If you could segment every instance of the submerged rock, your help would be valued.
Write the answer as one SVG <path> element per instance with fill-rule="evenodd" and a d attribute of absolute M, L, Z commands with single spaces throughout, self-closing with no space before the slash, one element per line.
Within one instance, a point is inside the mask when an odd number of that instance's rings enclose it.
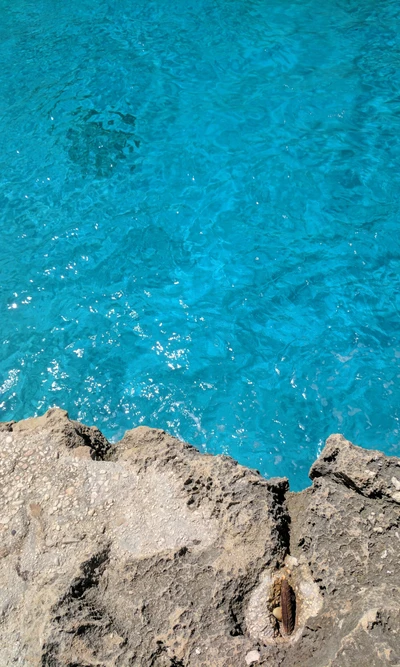
<path fill-rule="evenodd" d="M 35 667 L 185 666 L 232 667 L 246 664 L 296 666 L 393 665 L 399 663 L 400 595 L 399 570 L 400 460 L 355 447 L 339 436 L 332 436 L 312 469 L 313 487 L 298 494 L 289 493 L 287 479 L 267 479 L 224 456 L 204 455 L 162 431 L 141 427 L 128 432 L 120 443 L 111 446 L 97 428 L 89 428 L 69 419 L 66 412 L 53 408 L 42 417 L 17 423 L 0 424 L 0 666 L 17 664 Z"/>

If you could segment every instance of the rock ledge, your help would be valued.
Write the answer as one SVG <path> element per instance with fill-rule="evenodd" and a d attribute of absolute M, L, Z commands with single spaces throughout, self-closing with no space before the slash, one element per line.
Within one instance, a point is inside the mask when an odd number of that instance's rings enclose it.
<path fill-rule="evenodd" d="M 121 442 L 110 445 L 98 429 L 70 420 L 66 412 L 54 408 L 39 418 L 0 424 L 0 665 L 36 667 L 198 667 L 231 667 L 251 665 L 321 667 L 400 665 L 400 460 L 354 446 L 340 435 L 332 435 L 309 473 L 314 485 L 299 494 L 290 493 L 287 479 L 266 479 L 226 457 L 205 455 L 159 430 L 142 427 L 127 432 Z"/>

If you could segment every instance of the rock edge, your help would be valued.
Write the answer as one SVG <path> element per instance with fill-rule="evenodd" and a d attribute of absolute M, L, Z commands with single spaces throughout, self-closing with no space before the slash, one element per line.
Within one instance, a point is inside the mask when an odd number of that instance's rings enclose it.
<path fill-rule="evenodd" d="M 159 430 L 142 427 L 128 431 L 119 443 L 110 444 L 98 429 L 70 420 L 65 410 L 51 409 L 43 417 L 0 424 L 0 665 L 25 665 L 30 667 L 215 666 L 253 665 L 322 667 L 400 665 L 399 635 L 400 623 L 400 459 L 357 447 L 338 434 L 330 437 L 310 472 L 313 485 L 301 493 L 291 493 L 286 479 L 265 479 L 226 456 L 209 456 Z M 284 629 L 280 591 L 285 579 L 285 591 L 292 590 L 296 604 L 287 617 L 295 613 L 295 628 Z"/>

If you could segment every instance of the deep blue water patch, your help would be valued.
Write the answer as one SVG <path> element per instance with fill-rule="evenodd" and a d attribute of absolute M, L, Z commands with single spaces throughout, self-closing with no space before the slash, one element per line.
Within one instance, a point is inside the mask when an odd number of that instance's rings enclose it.
<path fill-rule="evenodd" d="M 98 425 L 111 438 L 141 423 L 164 428 L 210 452 L 225 452 L 268 475 L 289 475 L 294 490 L 306 486 L 308 469 L 328 434 L 339 431 L 358 443 L 399 454 L 400 376 L 400 6 L 396 0 L 337 1 L 295 0 L 155 0 L 0 0 L 0 231 L 0 420 L 20 419 L 59 404 L 80 420 Z"/>

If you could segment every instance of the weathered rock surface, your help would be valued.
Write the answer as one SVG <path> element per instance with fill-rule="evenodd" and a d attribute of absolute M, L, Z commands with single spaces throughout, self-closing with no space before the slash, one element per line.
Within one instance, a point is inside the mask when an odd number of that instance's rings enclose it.
<path fill-rule="evenodd" d="M 128 432 L 120 443 L 110 445 L 98 430 L 70 420 L 64 410 L 52 409 L 41 418 L 0 424 L 0 666 L 59 667 L 194 666 L 229 667 L 252 665 L 322 667 L 400 665 L 400 494 L 400 460 L 358 448 L 339 436 L 332 436 L 310 473 L 314 486 L 299 494 L 289 493 L 287 479 L 266 479 L 226 457 L 210 457 L 158 430 L 141 427 Z"/>
<path fill-rule="evenodd" d="M 288 506 L 292 517 L 291 536 L 291 555 L 305 557 L 325 601 L 320 614 L 308 621 L 291 664 L 305 664 L 310 667 L 347 666 L 362 665 L 370 667 L 400 664 L 400 499 L 397 493 L 400 486 L 400 459 L 387 457 L 381 453 L 356 447 L 339 435 L 330 436 L 320 457 L 311 468 L 310 475 L 314 485 L 300 494 L 288 494 Z"/>

